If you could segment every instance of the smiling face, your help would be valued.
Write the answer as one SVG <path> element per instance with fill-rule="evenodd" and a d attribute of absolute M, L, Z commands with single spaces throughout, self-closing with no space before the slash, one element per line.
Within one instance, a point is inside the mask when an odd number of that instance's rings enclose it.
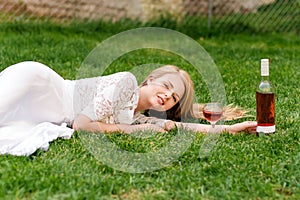
<path fill-rule="evenodd" d="M 172 65 L 164 65 L 152 71 L 141 84 L 139 91 L 140 94 L 138 104 L 134 112 L 144 111 L 155 110 L 159 112 L 166 112 L 163 114 L 167 114 L 167 118 L 172 120 L 179 121 L 182 119 L 186 119 L 194 116 L 193 110 L 194 92 L 194 85 L 188 73 L 176 66 Z"/>
<path fill-rule="evenodd" d="M 185 92 L 185 88 L 184 84 L 182 80 L 178 74 L 167 74 L 155 79 L 149 78 L 146 85 L 141 88 L 141 94 L 144 98 L 145 104 L 147 104 L 148 109 L 151 109 L 159 111 L 164 111 L 168 110 L 178 103 L 183 96 Z"/>

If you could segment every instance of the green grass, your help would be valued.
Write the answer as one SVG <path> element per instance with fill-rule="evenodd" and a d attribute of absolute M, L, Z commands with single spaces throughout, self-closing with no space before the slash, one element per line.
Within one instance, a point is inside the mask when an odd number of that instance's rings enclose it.
<path fill-rule="evenodd" d="M 208 157 L 200 159 L 199 152 L 204 136 L 200 134 L 195 135 L 192 145 L 172 164 L 162 169 L 151 172 L 137 174 L 117 171 L 94 158 L 82 143 L 78 132 L 69 140 L 60 139 L 51 143 L 50 148 L 47 152 L 39 151 L 28 157 L 17 157 L 6 155 L 0 156 L 0 199 L 187 199 L 300 199 L 300 193 L 300 164 L 299 107 L 300 91 L 299 86 L 300 64 L 300 37 L 292 34 L 270 34 L 251 36 L 242 34 L 206 38 L 193 36 L 209 53 L 218 67 L 223 79 L 226 90 L 228 102 L 250 109 L 250 113 L 255 115 L 255 88 L 260 79 L 259 60 L 264 57 L 271 58 L 272 62 L 270 71 L 271 79 L 276 88 L 276 114 L 277 130 L 276 134 L 269 136 L 238 135 L 234 136 L 227 134 L 221 135 L 216 146 Z M 97 23 L 65 26 L 61 26 L 48 23 L 34 24 L 12 24 L 2 23 L 0 27 L 0 69 L 24 60 L 35 60 L 46 64 L 66 78 L 73 79 L 81 63 L 91 50 L 103 40 L 117 33 L 131 27 Z M 142 152 L 159 149 L 173 137 L 177 132 L 155 135 L 145 140 L 138 140 L 133 137 L 116 134 L 108 137 L 115 142 L 122 148 L 133 151 Z M 113 65 L 126 68 L 148 62 L 156 62 L 176 64 L 189 69 L 189 64 L 173 55 L 148 51 L 140 51 L 121 58 Z M 198 98 L 203 101 L 210 100 L 205 87 L 200 85 L 201 80 L 195 80 Z"/>

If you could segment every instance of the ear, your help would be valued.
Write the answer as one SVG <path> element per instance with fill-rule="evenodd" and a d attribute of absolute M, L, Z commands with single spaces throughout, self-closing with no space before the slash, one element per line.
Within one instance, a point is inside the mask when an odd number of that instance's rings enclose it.
<path fill-rule="evenodd" d="M 148 85 L 154 80 L 153 77 L 149 77 L 147 80 L 147 85 Z"/>

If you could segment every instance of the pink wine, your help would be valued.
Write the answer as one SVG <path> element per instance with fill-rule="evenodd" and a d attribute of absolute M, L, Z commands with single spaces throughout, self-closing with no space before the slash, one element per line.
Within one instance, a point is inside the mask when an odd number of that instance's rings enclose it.
<path fill-rule="evenodd" d="M 206 120 L 210 122 L 217 122 L 222 116 L 222 112 L 209 111 L 205 111 L 204 109 L 203 113 Z"/>
<path fill-rule="evenodd" d="M 256 92 L 256 100 L 257 104 L 256 108 L 257 120 L 258 126 L 274 126 L 275 124 L 275 97 L 274 93 L 264 93 Z"/>
<path fill-rule="evenodd" d="M 267 59 L 262 59 L 261 62 L 261 75 L 262 79 L 257 88 L 256 95 L 256 117 L 257 125 L 256 132 L 259 133 L 269 134 L 275 132 L 275 95 L 274 88 L 270 81 L 269 80 L 269 60 Z"/>

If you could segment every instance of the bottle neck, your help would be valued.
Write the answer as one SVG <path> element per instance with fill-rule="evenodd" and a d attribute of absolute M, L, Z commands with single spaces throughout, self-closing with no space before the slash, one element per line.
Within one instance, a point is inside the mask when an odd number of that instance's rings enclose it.
<path fill-rule="evenodd" d="M 267 75 L 261 75 L 261 80 L 267 80 L 268 81 L 269 80 L 269 76 Z"/>

